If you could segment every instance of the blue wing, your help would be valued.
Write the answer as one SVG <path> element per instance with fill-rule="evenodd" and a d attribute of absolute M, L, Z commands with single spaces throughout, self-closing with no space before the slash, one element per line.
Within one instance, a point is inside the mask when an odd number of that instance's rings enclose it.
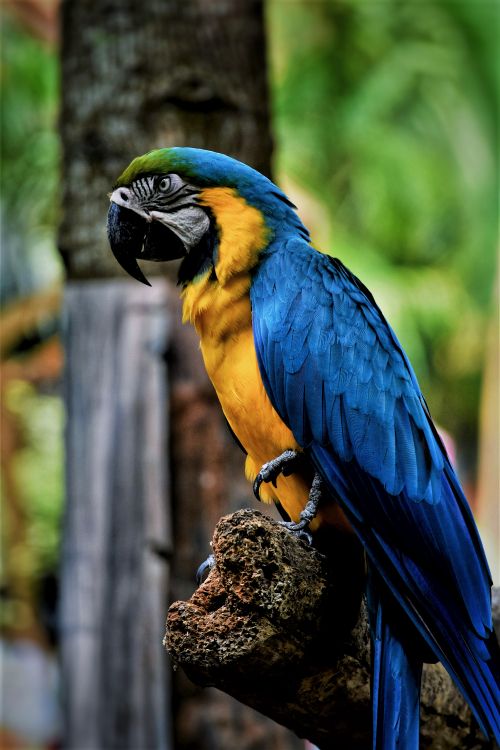
<path fill-rule="evenodd" d="M 264 384 L 275 409 L 322 474 L 364 544 L 370 560 L 438 659 L 444 664 L 468 700 L 482 726 L 500 736 L 500 685 L 498 647 L 492 632 L 490 574 L 472 514 L 431 419 L 412 368 L 397 339 L 368 290 L 338 261 L 316 251 L 302 240 L 292 238 L 265 256 L 252 282 L 251 295 L 255 345 Z"/>

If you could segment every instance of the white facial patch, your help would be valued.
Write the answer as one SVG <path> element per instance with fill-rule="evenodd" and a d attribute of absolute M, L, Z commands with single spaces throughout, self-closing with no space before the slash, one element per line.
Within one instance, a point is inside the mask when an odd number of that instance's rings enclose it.
<path fill-rule="evenodd" d="M 159 221 L 177 235 L 188 251 L 197 245 L 203 236 L 209 229 L 210 221 L 205 211 L 198 205 L 192 204 L 178 209 L 171 213 L 155 211 L 152 211 L 149 215 L 151 219 Z"/>

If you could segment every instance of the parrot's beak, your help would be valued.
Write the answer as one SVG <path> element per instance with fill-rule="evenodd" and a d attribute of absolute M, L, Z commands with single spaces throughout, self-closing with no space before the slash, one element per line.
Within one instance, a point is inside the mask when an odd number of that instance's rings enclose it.
<path fill-rule="evenodd" d="M 184 245 L 178 237 L 164 225 L 157 221 L 148 221 L 136 212 L 117 204 L 112 199 L 108 214 L 107 228 L 109 241 L 112 252 L 119 264 L 130 276 L 147 285 L 151 285 L 139 267 L 137 259 L 156 261 L 162 261 L 173 260 L 184 256 L 186 252 Z"/>

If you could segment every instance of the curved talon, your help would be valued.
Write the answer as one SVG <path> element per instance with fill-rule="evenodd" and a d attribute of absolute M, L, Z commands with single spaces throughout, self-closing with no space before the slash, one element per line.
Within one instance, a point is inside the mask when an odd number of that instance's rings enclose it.
<path fill-rule="evenodd" d="M 299 539 L 303 541 L 311 547 L 313 539 L 311 532 L 306 531 L 309 521 L 303 520 L 297 523 L 293 522 L 280 521 L 280 525 L 284 527 L 291 533 Z"/>
<path fill-rule="evenodd" d="M 196 575 L 196 581 L 198 586 L 204 582 L 204 577 L 207 572 L 209 573 L 215 565 L 215 558 L 213 554 L 212 554 L 207 557 L 207 559 L 201 563 L 197 570 Z"/>
<path fill-rule="evenodd" d="M 312 546 L 313 538 L 312 534 L 306 531 L 299 531 L 297 534 L 297 538 L 302 541 L 306 543 L 308 546 Z"/>
<path fill-rule="evenodd" d="M 264 480 L 262 476 L 262 470 L 261 470 L 255 479 L 253 483 L 253 493 L 257 500 L 260 502 L 260 488 Z"/>
<path fill-rule="evenodd" d="M 299 459 L 299 452 L 290 449 L 285 451 L 279 456 L 266 463 L 262 466 L 253 483 L 253 491 L 256 498 L 260 501 L 260 488 L 263 483 L 271 483 L 275 488 L 277 485 L 277 480 L 280 475 L 288 476 L 294 472 L 296 464 Z"/>

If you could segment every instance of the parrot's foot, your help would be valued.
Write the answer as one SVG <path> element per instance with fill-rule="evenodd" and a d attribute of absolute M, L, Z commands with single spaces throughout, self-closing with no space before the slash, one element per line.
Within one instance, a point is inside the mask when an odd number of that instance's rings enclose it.
<path fill-rule="evenodd" d="M 280 475 L 287 476 L 291 475 L 296 469 L 303 459 L 301 452 L 289 449 L 285 451 L 279 456 L 264 464 L 261 468 L 253 484 L 253 491 L 256 498 L 260 501 L 260 488 L 263 483 L 272 483 L 276 488 L 276 481 Z"/>
<path fill-rule="evenodd" d="M 196 580 L 198 587 L 202 584 L 204 580 L 206 575 L 211 571 L 215 564 L 215 558 L 213 554 L 210 554 L 207 558 L 198 568 L 196 575 Z"/>
<path fill-rule="evenodd" d="M 283 521 L 279 523 L 299 538 L 304 540 L 310 545 L 312 542 L 312 536 L 307 529 L 310 522 L 315 518 L 322 497 L 323 481 L 320 475 L 316 471 L 312 484 L 308 501 L 304 509 L 301 513 L 298 522 L 289 522 Z"/>

